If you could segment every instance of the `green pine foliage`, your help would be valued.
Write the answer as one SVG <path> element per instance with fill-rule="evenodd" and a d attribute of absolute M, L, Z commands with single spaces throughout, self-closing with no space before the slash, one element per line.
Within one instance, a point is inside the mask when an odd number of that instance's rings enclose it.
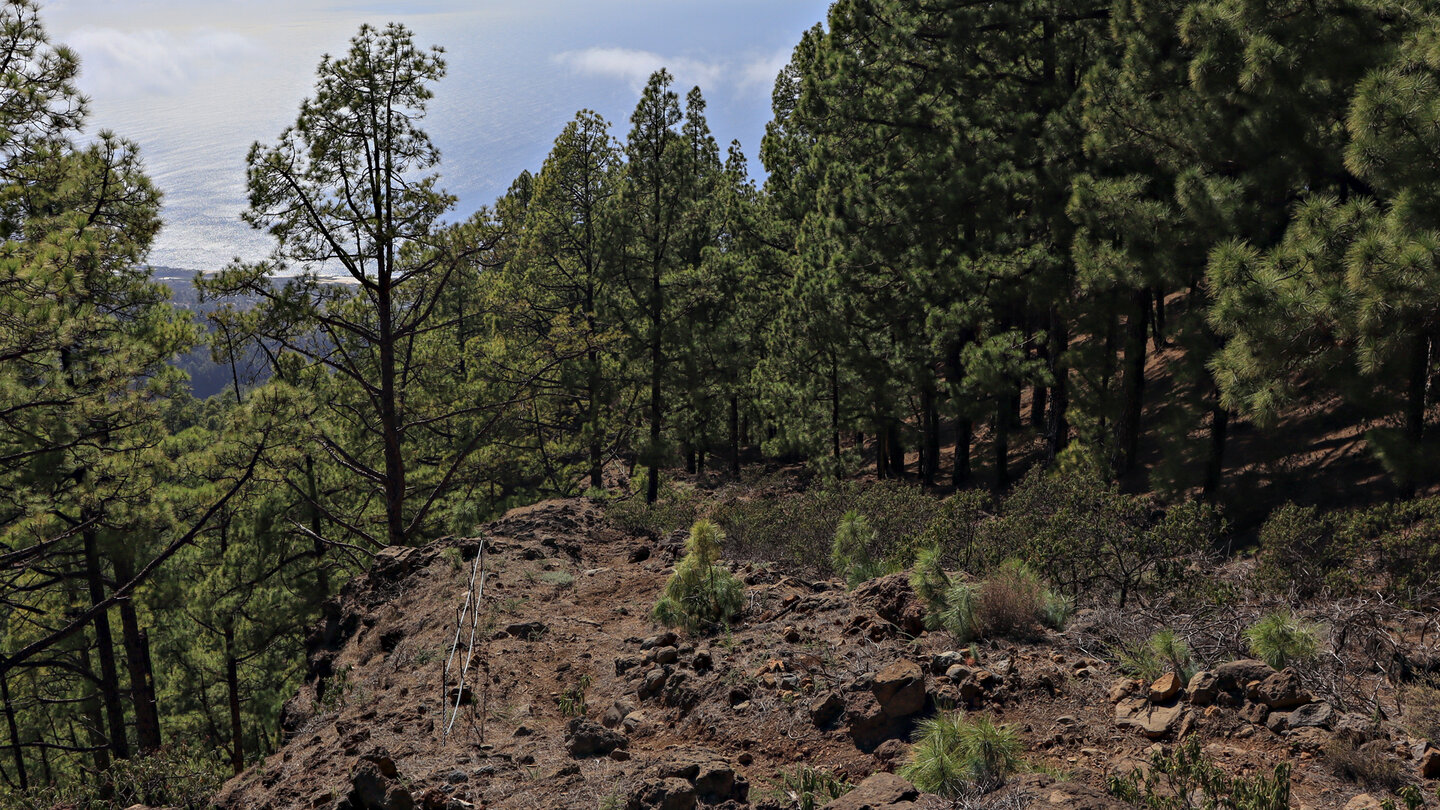
<path fill-rule="evenodd" d="M 1318 632 L 1316 628 L 1303 622 L 1291 612 L 1283 610 L 1269 613 L 1245 630 L 1244 635 L 1250 652 L 1256 657 L 1278 670 L 1290 666 L 1303 665 L 1315 659 L 1319 651 Z"/>
<path fill-rule="evenodd" d="M 946 712 L 922 720 L 915 731 L 911 758 L 897 772 L 922 791 L 953 799 L 978 792 L 989 792 L 1001 786 L 1009 776 L 1022 768 L 1024 748 L 1015 728 L 1007 724 L 996 724 L 989 715 Z"/>
<path fill-rule="evenodd" d="M 691 634 L 715 631 L 740 615 L 744 608 L 744 584 L 719 563 L 725 535 L 718 526 L 706 519 L 694 523 L 686 544 L 686 553 L 677 564 L 652 611 L 652 617 L 661 624 L 682 629 Z"/>

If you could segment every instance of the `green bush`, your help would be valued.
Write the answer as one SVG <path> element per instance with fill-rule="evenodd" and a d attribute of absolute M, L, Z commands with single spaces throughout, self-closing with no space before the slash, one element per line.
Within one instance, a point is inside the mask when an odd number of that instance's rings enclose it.
<path fill-rule="evenodd" d="M 1313 627 L 1302 623 L 1292 614 L 1287 611 L 1279 611 L 1267 614 L 1244 632 L 1251 653 L 1277 670 L 1293 664 L 1303 663 L 1314 659 L 1318 653 L 1317 631 Z"/>
<path fill-rule="evenodd" d="M 1122 608 L 1135 595 L 1151 596 L 1172 595 L 1200 578 L 1200 560 L 1212 548 L 1223 527 L 1211 508 L 1191 503 L 1174 506 L 1156 518 L 1157 511 L 1148 498 L 1121 493 L 1117 487 L 1088 474 L 1056 475 L 1037 470 L 1026 477 L 1002 504 L 997 516 L 980 524 L 975 541 L 980 558 L 1019 554 L 1047 579 L 1069 595 L 1087 594 L 1112 599 Z"/>
<path fill-rule="evenodd" d="M 1122 645 L 1116 653 L 1117 665 L 1121 671 L 1130 676 L 1150 680 L 1157 679 L 1168 671 L 1173 671 L 1183 680 L 1188 681 L 1196 670 L 1187 641 L 1169 628 L 1165 628 L 1158 631 L 1142 644 Z"/>
<path fill-rule="evenodd" d="M 974 588 L 969 583 L 955 582 L 945 591 L 945 600 L 938 614 L 938 624 L 953 636 L 958 643 L 965 644 L 984 635 L 984 626 L 980 620 L 977 608 L 977 596 Z"/>
<path fill-rule="evenodd" d="M 991 566 L 998 563 L 1001 559 L 992 559 L 978 542 L 981 523 L 986 519 L 990 498 L 985 492 L 978 490 L 964 490 L 951 495 L 940 502 L 930 523 L 916 537 L 917 549 L 936 549 L 946 558 L 953 561 L 956 567 L 973 575 L 983 574 Z"/>
<path fill-rule="evenodd" d="M 864 516 L 851 509 L 843 515 L 836 529 L 831 546 L 831 563 L 835 571 L 852 588 L 881 574 L 884 568 L 872 557 L 871 550 L 876 541 L 876 533 Z"/>
<path fill-rule="evenodd" d="M 901 767 L 898 773 L 922 791 L 952 799 L 973 791 L 988 792 L 1002 786 L 1007 777 L 1022 767 L 1023 746 L 1013 726 L 995 724 L 988 715 L 967 715 L 961 712 L 946 712 L 920 722 L 913 739 L 914 745 L 910 761 Z"/>
<path fill-rule="evenodd" d="M 706 505 L 700 496 L 692 490 L 682 489 L 671 484 L 662 485 L 659 499 L 653 504 L 647 504 L 639 491 L 631 493 L 628 497 L 609 500 L 605 505 L 607 518 L 619 528 L 629 534 L 659 538 L 693 524 L 702 514 Z"/>
<path fill-rule="evenodd" d="M 63 787 L 35 788 L 27 792 L 12 792 L 0 786 L 0 806 L 26 810 L 47 810 L 62 806 L 68 810 L 104 810 L 135 805 L 174 807 L 178 810 L 205 810 L 211 806 L 210 799 L 230 776 L 229 767 L 215 757 L 203 755 L 193 748 L 184 746 L 166 746 L 150 756 L 115 761 L 111 768 L 89 782 L 74 781 Z"/>
<path fill-rule="evenodd" d="M 919 550 L 910 575 L 910 583 L 917 596 L 926 607 L 927 617 L 937 616 L 943 611 L 946 601 L 946 593 L 952 583 L 943 568 L 944 550 L 938 546 L 930 546 Z M 937 622 L 932 628 L 939 627 Z"/>
<path fill-rule="evenodd" d="M 707 520 L 700 520 L 693 525 L 686 546 L 686 553 L 667 582 L 661 597 L 652 610 L 653 619 L 667 626 L 681 628 L 690 633 L 709 631 L 727 623 L 742 612 L 744 604 L 744 588 L 742 583 L 718 563 L 725 536 L 718 526 Z"/>
<path fill-rule="evenodd" d="M 942 553 L 932 547 L 919 553 L 909 580 L 926 607 L 926 623 L 933 629 L 946 629 L 960 644 L 982 637 L 1026 638 L 1035 635 L 1041 626 L 1062 627 L 1071 612 L 1069 601 L 1051 592 L 1031 567 L 1019 560 L 1008 560 L 996 568 L 988 579 L 975 583 L 952 581 L 941 565 Z"/>
<path fill-rule="evenodd" d="M 940 510 L 940 502 L 919 487 L 898 482 L 869 483 L 839 482 L 798 493 L 760 497 L 733 497 L 715 504 L 711 516 L 727 533 L 727 553 L 735 558 L 771 561 L 821 574 L 833 571 L 829 555 L 837 527 L 847 512 L 854 511 L 864 516 L 876 535 L 868 553 L 873 561 L 903 560 L 906 565 L 919 545 L 918 537 Z"/>
<path fill-rule="evenodd" d="M 1305 598 L 1321 596 L 1340 597 L 1374 590 L 1413 608 L 1434 605 L 1440 586 L 1440 498 L 1430 497 L 1341 512 L 1323 513 L 1312 507 L 1282 506 L 1262 526 L 1255 581 L 1258 588 Z"/>
<path fill-rule="evenodd" d="M 1198 736 L 1191 736 L 1168 753 L 1159 749 L 1152 752 L 1150 768 L 1137 768 L 1126 775 L 1112 775 L 1107 778 L 1108 792 L 1126 803 L 1149 810 L 1189 810 L 1193 808 L 1236 810 L 1289 810 L 1289 781 L 1290 765 L 1285 763 L 1276 766 L 1271 776 L 1229 777 L 1204 754 Z"/>

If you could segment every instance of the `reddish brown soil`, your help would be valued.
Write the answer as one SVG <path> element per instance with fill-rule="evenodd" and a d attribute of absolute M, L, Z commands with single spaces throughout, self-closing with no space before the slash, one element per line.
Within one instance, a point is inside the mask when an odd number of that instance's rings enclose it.
<path fill-rule="evenodd" d="M 1090 655 L 1082 629 L 1048 634 L 1031 644 L 980 644 L 978 666 L 998 676 L 981 694 L 968 699 L 932 667 L 932 656 L 955 648 L 946 634 L 916 627 L 917 609 L 902 576 L 890 576 L 852 593 L 835 582 L 808 583 L 750 565 L 736 572 L 748 582 L 746 619 L 727 634 L 677 641 L 669 691 L 642 700 L 637 693 L 647 672 L 663 666 L 646 662 L 641 640 L 663 632 L 647 616 L 672 566 L 679 542 L 627 537 L 609 526 L 596 505 L 576 498 L 515 510 L 485 529 L 489 551 L 482 631 L 472 678 L 481 682 L 447 742 L 440 739 L 442 675 L 470 568 L 454 550 L 476 549 L 475 540 L 445 540 L 428 547 L 387 553 L 372 572 L 348 587 L 311 638 L 311 680 L 287 708 L 288 742 L 278 753 L 229 782 L 215 800 L 223 808 L 334 808 L 347 797 L 365 756 L 393 761 L 400 785 L 423 807 L 622 808 L 642 785 L 678 762 L 724 763 L 750 786 L 731 793 L 729 807 L 792 805 L 765 802 L 779 773 L 804 765 L 830 770 L 854 782 L 904 763 L 910 724 L 944 704 L 970 705 L 1020 729 L 1030 765 L 1082 786 L 1103 787 L 1104 775 L 1174 741 L 1173 734 L 1154 741 L 1116 723 L 1112 667 Z M 1337 780 L 1318 754 L 1321 735 L 1282 736 L 1242 719 L 1243 707 L 1188 708 L 1185 729 L 1201 735 L 1214 759 L 1233 773 L 1257 773 L 1285 760 L 1295 762 L 1295 803 L 1316 808 L 1341 807 L 1363 788 Z M 585 715 L 598 722 L 616 701 L 629 702 L 640 712 L 624 758 L 571 756 L 566 749 L 565 695 L 588 677 Z M 875 673 L 907 659 L 925 670 L 926 708 L 857 745 L 850 722 L 874 702 L 868 686 Z M 811 707 L 832 690 L 850 712 L 819 728 L 812 720 Z M 519 638 L 505 627 L 539 621 L 546 630 Z M 1040 780 L 1039 803 L 1067 803 Z M 708 649 L 713 666 L 695 663 Z"/>

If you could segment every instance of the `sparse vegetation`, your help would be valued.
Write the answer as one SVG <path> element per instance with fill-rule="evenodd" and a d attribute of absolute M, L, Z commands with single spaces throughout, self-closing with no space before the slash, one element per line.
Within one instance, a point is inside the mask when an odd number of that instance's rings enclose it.
<path fill-rule="evenodd" d="M 969 715 L 962 712 L 945 712 L 921 721 L 914 735 L 914 746 L 911 759 L 897 772 L 923 791 L 953 799 L 975 790 L 987 792 L 997 788 L 1023 765 L 1023 746 L 1014 728 L 1005 724 L 997 724 L 985 714 Z"/>
<path fill-rule="evenodd" d="M 588 674 L 582 674 L 574 685 L 565 690 L 556 698 L 556 702 L 562 716 L 567 718 L 587 716 L 589 709 L 587 698 L 587 692 L 592 683 L 592 677 Z"/>
<path fill-rule="evenodd" d="M 1270 776 L 1263 775 L 1230 777 L 1203 753 L 1199 737 L 1191 736 L 1168 751 L 1153 751 L 1148 768 L 1138 768 L 1125 775 L 1111 775 L 1106 782 L 1111 794 L 1132 805 L 1154 810 L 1290 810 L 1290 767 L 1288 763 L 1278 764 Z"/>
<path fill-rule="evenodd" d="M 1250 653 L 1276 669 L 1313 660 L 1318 653 L 1317 629 L 1302 622 L 1293 614 L 1287 611 L 1277 611 L 1266 615 L 1244 632 Z"/>
<path fill-rule="evenodd" d="M 876 533 L 864 516 L 854 510 L 850 510 L 841 517 L 831 544 L 831 563 L 835 571 L 852 588 L 883 573 L 884 566 L 872 557 L 872 549 L 876 544 Z"/>
<path fill-rule="evenodd" d="M 940 568 L 941 552 L 933 547 L 921 551 L 911 573 L 911 585 L 926 606 L 928 625 L 945 629 L 961 644 L 980 637 L 1025 638 L 1035 636 L 1042 626 L 1061 628 L 1070 615 L 1072 603 L 1048 590 L 1037 574 L 1025 563 L 1012 559 L 996 567 L 989 578 L 977 583 L 953 580 Z"/>
<path fill-rule="evenodd" d="M 1162 628 L 1143 643 L 1119 646 L 1115 652 L 1118 668 L 1130 676 L 1152 681 L 1167 672 L 1174 672 L 1184 681 L 1188 681 L 1195 674 L 1195 664 L 1188 644 L 1183 637 L 1170 628 Z"/>
<path fill-rule="evenodd" d="M 653 619 L 667 626 L 681 628 L 690 633 L 706 632 L 723 626 L 743 611 L 744 586 L 735 576 L 718 564 L 725 535 L 717 525 L 706 519 L 694 523 L 686 544 L 686 553 L 667 582 L 661 597 L 652 610 Z"/>
<path fill-rule="evenodd" d="M 774 798 L 787 803 L 789 810 L 816 810 L 826 804 L 847 794 L 853 789 L 853 785 L 825 770 L 802 765 L 790 770 L 782 770 L 770 793 Z"/>

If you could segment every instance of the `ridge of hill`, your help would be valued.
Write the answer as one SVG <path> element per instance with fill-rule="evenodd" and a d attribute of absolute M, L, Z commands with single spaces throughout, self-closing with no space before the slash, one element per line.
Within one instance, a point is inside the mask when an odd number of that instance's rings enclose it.
<path fill-rule="evenodd" d="M 443 674 L 481 538 L 448 538 L 422 548 L 387 548 L 372 569 L 327 604 L 323 620 L 309 636 L 307 683 L 284 709 L 285 746 L 228 783 L 214 800 L 223 809 L 495 808 L 787 808 L 799 806 L 776 789 L 782 775 L 807 765 L 861 786 L 829 808 L 935 808 L 952 806 L 891 775 L 909 756 L 916 722 L 947 706 L 988 714 L 1017 729 L 1031 770 L 970 806 L 1106 808 L 1124 806 L 1104 791 L 1106 777 L 1144 767 L 1151 754 L 1195 734 L 1207 756 L 1229 774 L 1269 774 L 1277 764 L 1292 763 L 1292 805 L 1321 809 L 1366 805 L 1362 787 L 1339 779 L 1321 754 L 1336 738 L 1370 739 L 1369 751 L 1422 778 L 1440 775 L 1440 755 L 1393 725 L 1342 711 L 1314 698 L 1298 674 L 1249 660 L 1221 664 L 1184 682 L 1167 675 L 1152 684 L 1123 677 L 1096 652 L 1096 611 L 1080 611 L 1067 628 L 1024 643 L 986 642 L 960 651 L 946 633 L 924 629 L 923 610 L 903 574 L 883 576 L 848 592 L 840 582 L 810 582 L 752 563 L 732 565 L 746 585 L 746 616 L 722 636 L 685 638 L 656 627 L 648 613 L 680 552 L 683 537 L 633 537 L 609 524 L 600 505 L 570 498 L 513 510 L 482 530 L 486 573 L 474 677 L 448 741 L 441 741 Z M 1380 674 L 1356 673 L 1381 688 Z"/>

